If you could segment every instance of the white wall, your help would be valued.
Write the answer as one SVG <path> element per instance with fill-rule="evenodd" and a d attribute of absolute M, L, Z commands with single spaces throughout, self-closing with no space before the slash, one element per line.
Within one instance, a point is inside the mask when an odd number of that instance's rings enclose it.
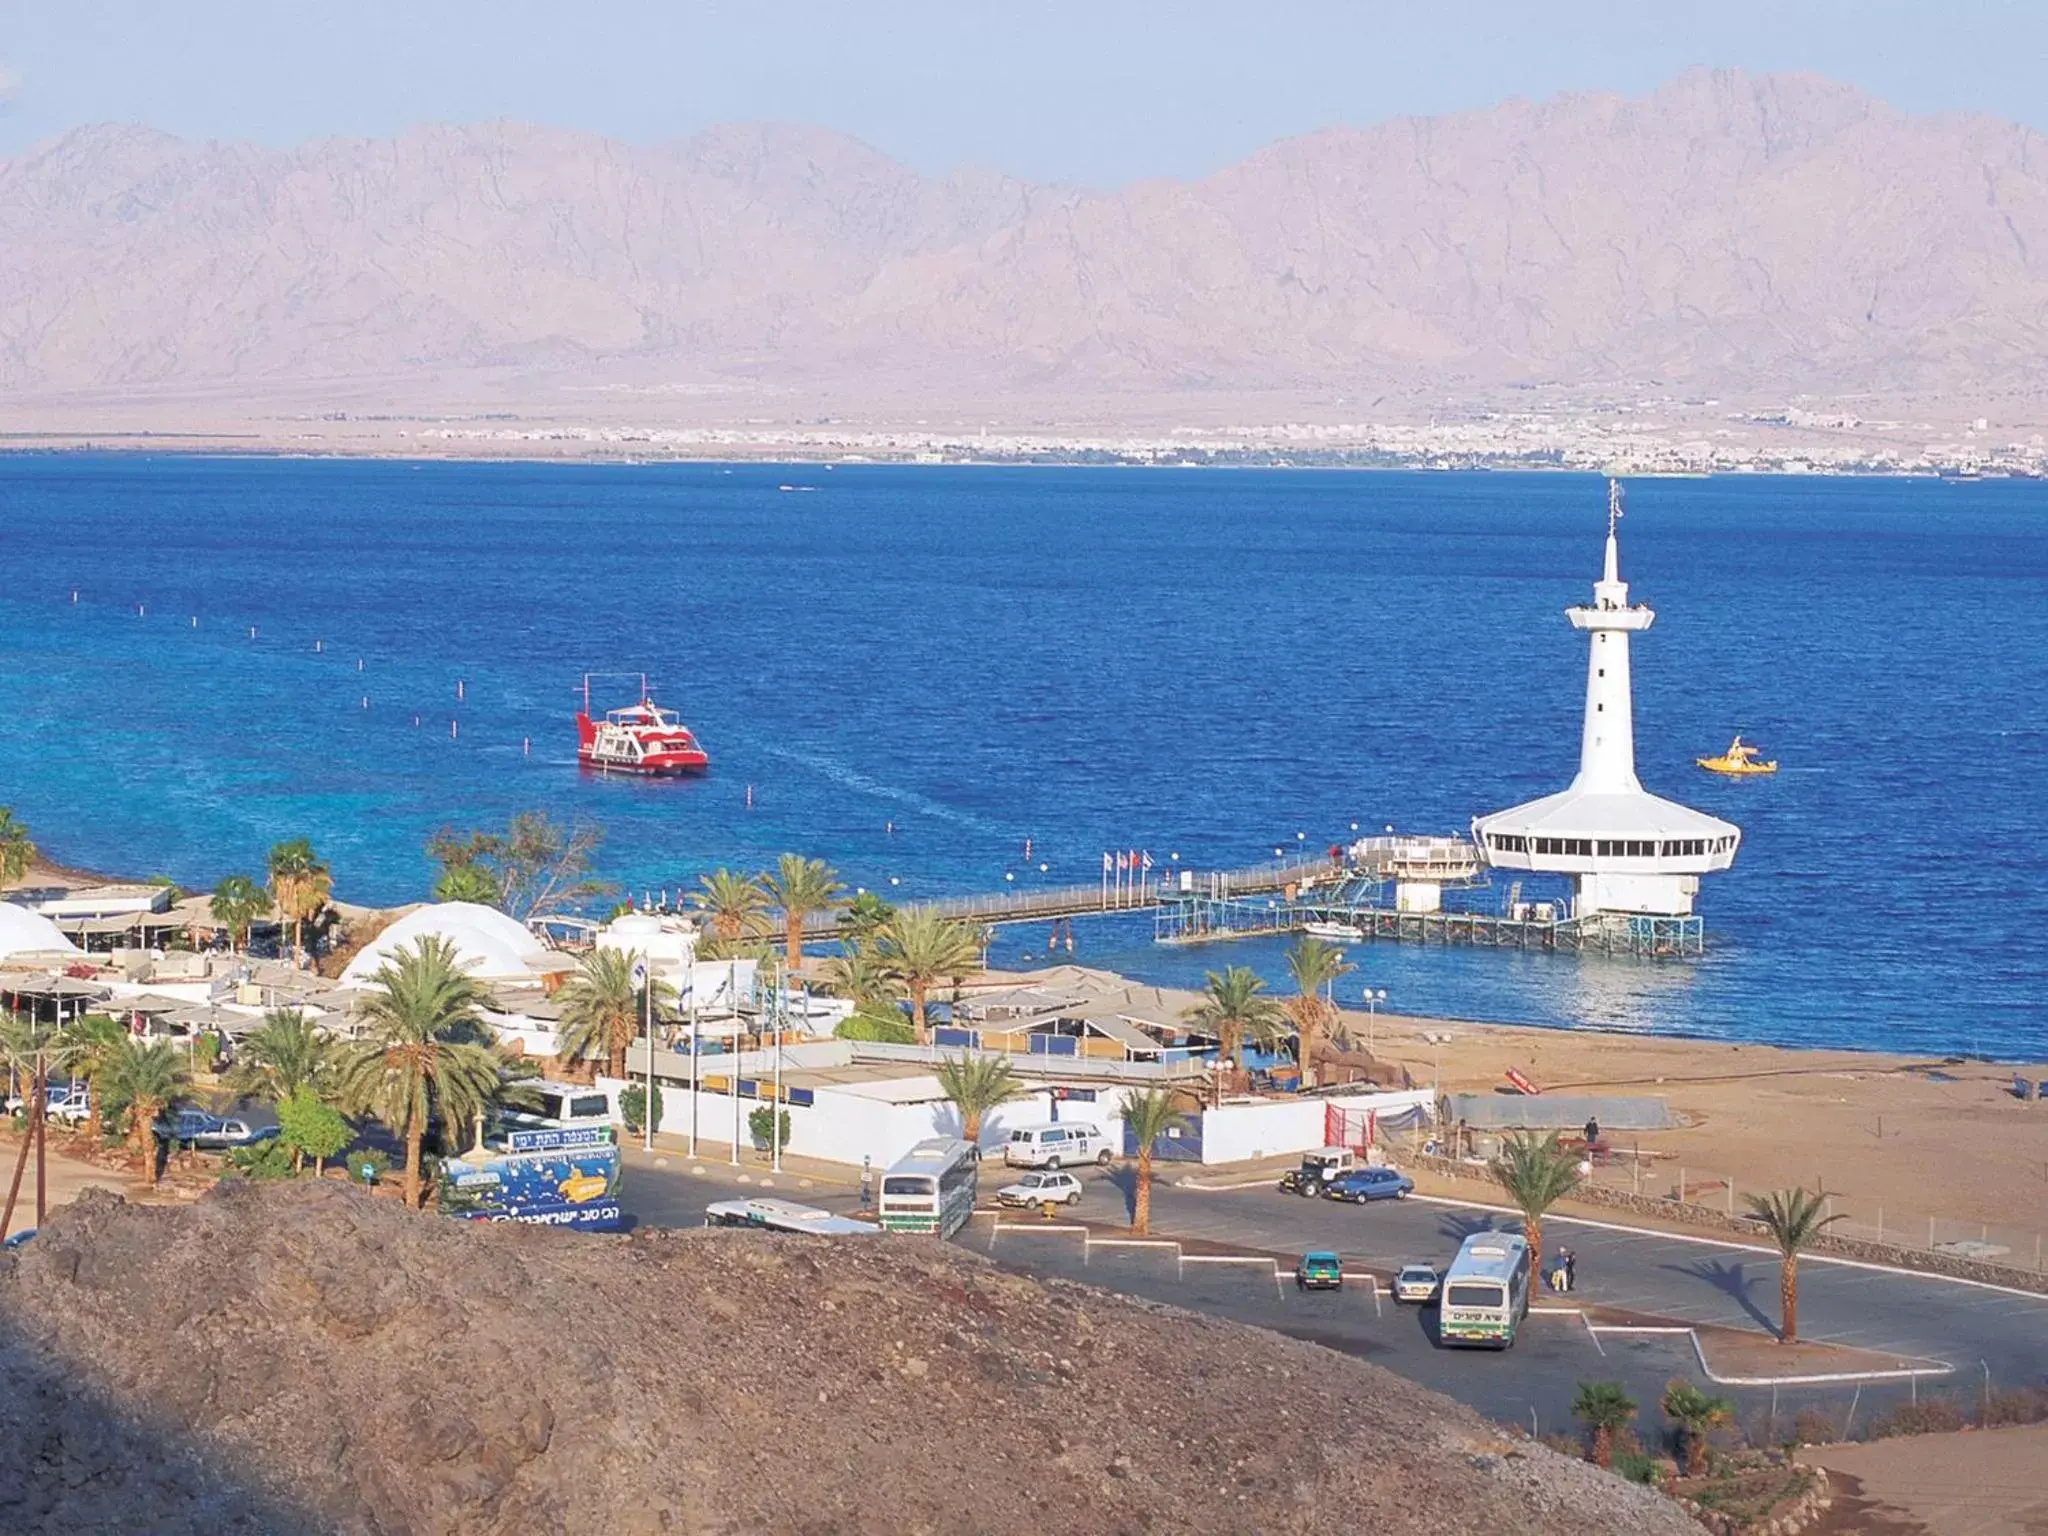
<path fill-rule="evenodd" d="M 1348 1110 L 1372 1110 L 1383 1116 L 1401 1113 L 1418 1106 L 1432 1115 L 1435 1095 L 1431 1088 L 1228 1106 L 1207 1110 L 1202 1117 L 1203 1163 L 1214 1164 L 1251 1160 L 1312 1150 L 1326 1144 L 1326 1103 Z"/>

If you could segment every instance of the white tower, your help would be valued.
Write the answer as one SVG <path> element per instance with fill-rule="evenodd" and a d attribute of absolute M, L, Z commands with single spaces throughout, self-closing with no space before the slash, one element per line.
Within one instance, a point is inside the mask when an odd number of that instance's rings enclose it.
<path fill-rule="evenodd" d="M 1689 916 L 1700 874 L 1730 867 L 1741 835 L 1736 826 L 1644 792 L 1635 770 L 1629 635 L 1649 629 L 1656 615 L 1647 605 L 1631 605 L 1619 572 L 1617 524 L 1622 512 L 1620 485 L 1610 480 L 1608 529 L 1602 578 L 1594 584 L 1592 604 L 1566 610 L 1569 623 L 1590 636 L 1579 770 L 1563 792 L 1473 820 L 1473 836 L 1483 858 L 1493 867 L 1571 874 L 1578 892 L 1573 915 L 1583 918 L 1602 913 Z"/>

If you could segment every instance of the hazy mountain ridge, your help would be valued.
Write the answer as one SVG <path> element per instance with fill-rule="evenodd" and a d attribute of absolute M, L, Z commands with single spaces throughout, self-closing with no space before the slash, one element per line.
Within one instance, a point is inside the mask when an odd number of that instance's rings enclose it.
<path fill-rule="evenodd" d="M 1159 389 L 1432 386 L 1639 380 L 1696 387 L 1889 391 L 2038 385 L 2048 325 L 2048 151 L 2033 132 L 1983 117 L 1908 117 L 1850 89 L 1808 77 L 1696 72 L 1643 99 L 1585 95 L 1287 139 L 1209 178 L 1090 193 L 983 175 L 925 178 L 842 134 L 785 125 L 730 126 L 661 146 L 512 124 L 418 128 L 392 140 L 329 140 L 287 151 L 181 141 L 138 128 L 86 128 L 0 164 L 0 389 L 38 391 L 281 380 L 527 365 L 544 371 L 632 361 L 682 377 L 740 376 L 856 387 L 881 375 L 939 391 L 954 382 Z"/>

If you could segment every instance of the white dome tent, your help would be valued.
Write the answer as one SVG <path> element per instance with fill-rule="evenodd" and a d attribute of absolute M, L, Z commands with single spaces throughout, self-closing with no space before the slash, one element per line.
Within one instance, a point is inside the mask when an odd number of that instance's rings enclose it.
<path fill-rule="evenodd" d="M 450 902 L 419 907 L 383 931 L 348 963 L 340 978 L 344 985 L 364 986 L 372 983 L 379 969 L 394 960 L 399 950 L 414 948 L 423 937 L 436 936 L 451 944 L 467 972 L 480 981 L 533 981 L 540 975 L 569 968 L 516 920 L 493 908 L 474 903 Z"/>
<path fill-rule="evenodd" d="M 0 902 L 0 961 L 11 960 L 18 956 L 79 955 L 83 952 L 48 917 L 12 902 Z"/>

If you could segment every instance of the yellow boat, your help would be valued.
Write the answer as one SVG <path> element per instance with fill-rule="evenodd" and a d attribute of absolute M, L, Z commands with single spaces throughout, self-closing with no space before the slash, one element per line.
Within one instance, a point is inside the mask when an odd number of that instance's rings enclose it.
<path fill-rule="evenodd" d="M 1764 762 L 1756 761 L 1757 747 L 1746 745 L 1738 734 L 1725 753 L 1719 756 L 1696 759 L 1697 765 L 1705 770 L 1731 776 L 1765 775 L 1777 772 L 1778 764 L 1775 760 Z"/>
<path fill-rule="evenodd" d="M 558 1183 L 558 1193 L 569 1203 L 585 1203 L 604 1194 L 609 1186 L 608 1180 L 601 1175 L 574 1175 Z"/>

